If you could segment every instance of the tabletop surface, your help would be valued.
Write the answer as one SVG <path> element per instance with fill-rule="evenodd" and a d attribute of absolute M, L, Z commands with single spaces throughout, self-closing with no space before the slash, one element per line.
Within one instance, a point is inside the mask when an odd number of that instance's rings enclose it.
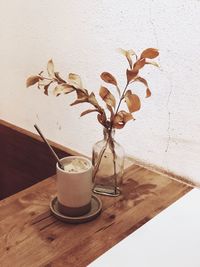
<path fill-rule="evenodd" d="M 73 225 L 64 223 L 59 221 L 51 215 L 49 207 L 50 202 L 56 194 L 56 177 L 53 176 L 39 183 L 1 201 L 0 202 L 0 266 L 6 267 L 11 266 L 19 267 L 26 266 L 33 267 L 42 266 L 72 266 L 76 267 L 86 266 L 123 239 L 129 235 L 182 196 L 191 190 L 191 187 L 168 178 L 138 166 L 134 165 L 125 170 L 121 196 L 117 197 L 112 197 L 100 196 L 103 206 L 101 215 L 93 221 L 82 224 Z"/>
<path fill-rule="evenodd" d="M 200 189 L 194 189 L 178 200 L 169 207 L 160 213 L 147 223 L 112 248 L 89 265 L 89 267 L 100 267 L 104 266 L 115 267 L 119 267 L 123 266 L 130 267 L 134 266 L 141 267 L 189 267 L 189 266 L 196 267 L 200 267 L 200 256 L 199 252 L 200 244 L 200 210 L 199 206 L 200 200 Z"/>

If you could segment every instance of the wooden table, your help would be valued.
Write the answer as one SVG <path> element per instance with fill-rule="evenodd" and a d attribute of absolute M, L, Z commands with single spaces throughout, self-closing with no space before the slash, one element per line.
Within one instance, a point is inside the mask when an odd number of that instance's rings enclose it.
<path fill-rule="evenodd" d="M 93 221 L 84 224 L 74 225 L 66 224 L 59 221 L 50 214 L 49 207 L 50 200 L 55 196 L 56 192 L 55 184 L 56 180 L 55 175 L 27 189 L 5 199 L 0 202 L 0 266 L 5 267 L 16 266 L 34 267 L 41 266 L 68 266 L 79 267 L 87 265 L 114 245 L 134 231 L 157 214 L 186 193 L 191 190 L 191 187 L 160 175 L 138 166 L 134 165 L 125 170 L 124 181 L 122 188 L 123 193 L 119 198 L 101 196 L 103 204 L 103 209 L 101 215 Z"/>

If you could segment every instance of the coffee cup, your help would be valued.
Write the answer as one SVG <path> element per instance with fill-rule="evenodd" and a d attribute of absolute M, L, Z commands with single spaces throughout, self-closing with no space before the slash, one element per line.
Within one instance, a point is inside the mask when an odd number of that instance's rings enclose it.
<path fill-rule="evenodd" d="M 93 186 L 92 177 L 93 167 L 91 162 L 88 158 L 80 156 L 71 156 L 60 159 L 64 169 L 60 168 L 58 164 L 56 165 L 57 171 L 57 190 L 58 208 L 59 212 L 64 215 L 74 217 L 81 216 L 89 212 L 91 208 L 92 190 Z"/>

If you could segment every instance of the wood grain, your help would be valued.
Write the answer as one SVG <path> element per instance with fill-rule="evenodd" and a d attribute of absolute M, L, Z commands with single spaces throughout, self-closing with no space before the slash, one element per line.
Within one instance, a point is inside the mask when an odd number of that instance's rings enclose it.
<path fill-rule="evenodd" d="M 65 224 L 59 221 L 52 216 L 49 211 L 49 203 L 56 193 L 55 184 L 56 182 L 55 175 L 29 188 L 1 201 L 0 202 L 0 266 L 6 267 L 11 266 L 19 267 L 55 266 L 57 267 L 62 266 L 84 267 L 121 240 L 127 236 L 186 193 L 192 189 L 190 187 L 138 166 L 134 165 L 126 169 L 122 190 L 122 195 L 116 198 L 112 197 L 101 196 L 103 204 L 103 210 L 101 215 L 95 220 L 84 224 L 76 225 Z"/>

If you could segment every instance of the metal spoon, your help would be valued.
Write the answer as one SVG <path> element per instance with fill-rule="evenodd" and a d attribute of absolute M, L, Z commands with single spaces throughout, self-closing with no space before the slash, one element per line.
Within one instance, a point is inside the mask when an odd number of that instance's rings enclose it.
<path fill-rule="evenodd" d="M 41 131 L 37 125 L 35 123 L 34 126 L 35 128 L 39 134 L 50 150 L 54 157 L 58 163 L 59 167 L 64 170 L 64 167 L 62 163 L 53 149 L 50 145 L 47 140 L 43 135 Z"/>

